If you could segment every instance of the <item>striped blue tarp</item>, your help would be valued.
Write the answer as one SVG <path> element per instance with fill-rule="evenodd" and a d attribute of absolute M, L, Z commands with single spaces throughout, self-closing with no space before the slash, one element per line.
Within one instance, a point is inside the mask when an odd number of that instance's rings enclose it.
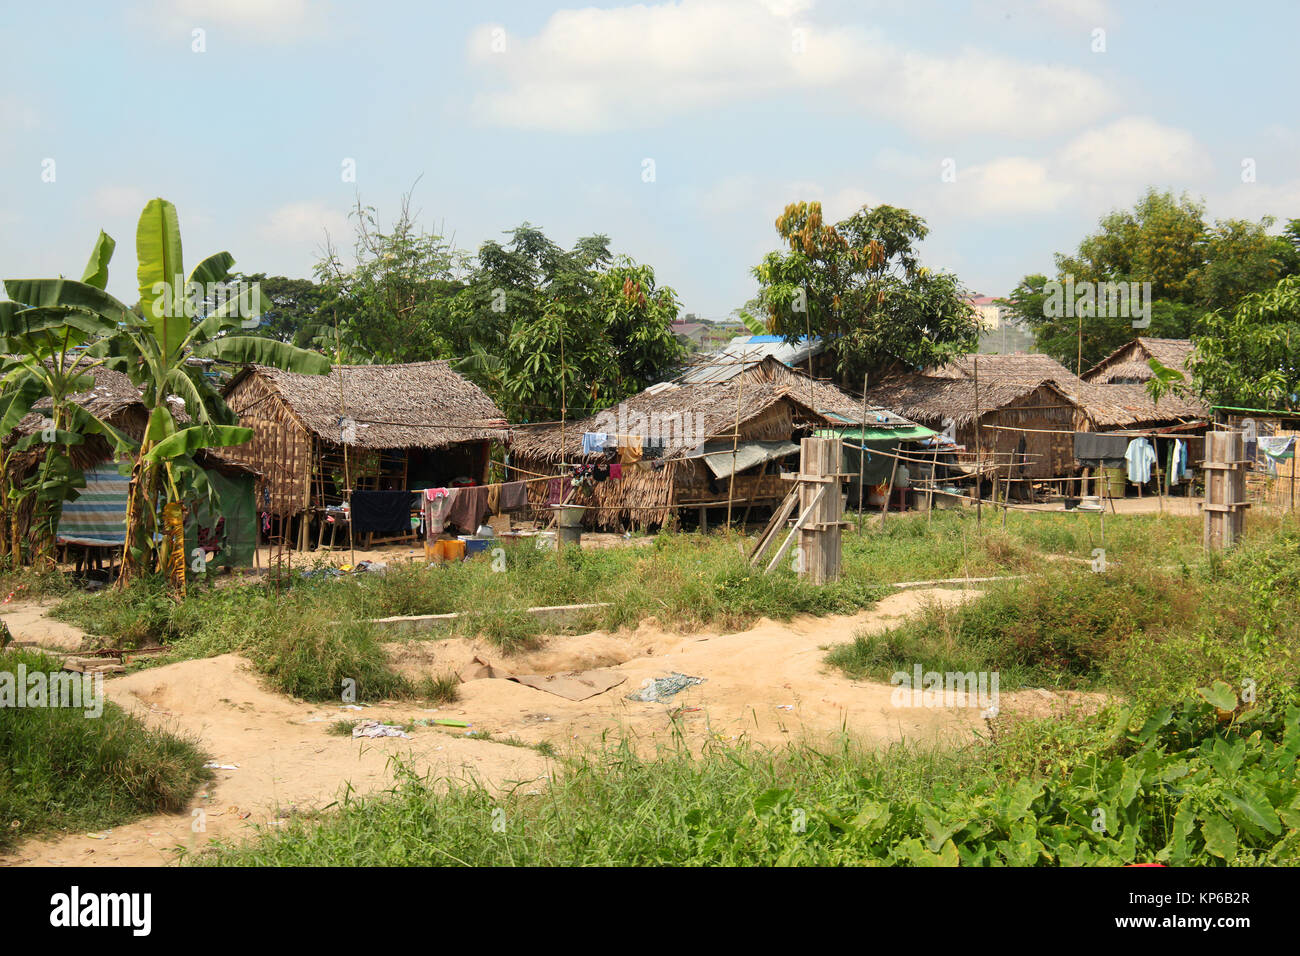
<path fill-rule="evenodd" d="M 64 544 L 122 546 L 125 542 L 126 517 L 128 497 L 129 478 L 119 474 L 115 464 L 107 463 L 85 472 L 86 488 L 80 489 L 77 499 L 64 502 L 57 532 L 57 542 Z"/>

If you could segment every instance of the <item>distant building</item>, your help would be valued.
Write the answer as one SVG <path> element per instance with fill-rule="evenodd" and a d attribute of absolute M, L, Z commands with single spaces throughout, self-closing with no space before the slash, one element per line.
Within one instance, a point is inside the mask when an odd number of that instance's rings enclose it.
<path fill-rule="evenodd" d="M 687 321 L 673 322 L 671 328 L 672 332 L 686 344 L 693 349 L 699 349 L 703 344 L 706 336 L 711 327 L 704 323 Z"/>
<path fill-rule="evenodd" d="M 997 301 L 997 296 L 967 296 L 964 301 L 974 309 L 979 316 L 981 327 L 977 351 L 981 354 L 1007 354 L 1032 351 L 1034 347 L 1034 336 L 1018 316 Z"/>

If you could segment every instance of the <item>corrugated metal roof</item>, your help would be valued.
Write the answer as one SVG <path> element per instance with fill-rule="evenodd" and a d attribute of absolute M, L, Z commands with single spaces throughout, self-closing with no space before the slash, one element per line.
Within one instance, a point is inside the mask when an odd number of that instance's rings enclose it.
<path fill-rule="evenodd" d="M 727 346 L 701 358 L 700 363 L 690 368 L 679 380 L 687 384 L 709 384 L 729 381 L 746 369 L 770 356 L 787 365 L 796 367 L 823 350 L 820 338 L 802 339 L 793 344 L 788 343 L 779 335 L 750 335 L 735 337 Z"/>

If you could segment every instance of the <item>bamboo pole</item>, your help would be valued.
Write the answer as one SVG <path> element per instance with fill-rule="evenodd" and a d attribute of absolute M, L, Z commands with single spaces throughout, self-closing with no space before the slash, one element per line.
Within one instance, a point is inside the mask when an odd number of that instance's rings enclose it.
<path fill-rule="evenodd" d="M 973 382 L 975 409 L 976 465 L 977 499 L 976 505 L 977 515 L 977 531 L 982 530 L 982 479 L 983 473 L 981 435 L 982 428 L 979 399 L 978 358 L 978 352 L 973 358 Z"/>
<path fill-rule="evenodd" d="M 865 520 L 863 514 L 863 503 L 865 472 L 865 460 L 866 456 L 865 445 L 868 375 L 864 372 L 862 422 L 862 430 L 859 437 L 858 447 L 860 463 L 859 488 L 858 529 L 860 535 L 865 532 Z"/>

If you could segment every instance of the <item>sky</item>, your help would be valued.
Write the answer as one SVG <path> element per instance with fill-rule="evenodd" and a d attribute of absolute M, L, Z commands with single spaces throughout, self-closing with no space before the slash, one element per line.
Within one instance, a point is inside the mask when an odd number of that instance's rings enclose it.
<path fill-rule="evenodd" d="M 678 291 L 684 313 L 720 320 L 756 293 L 752 268 L 779 244 L 773 222 L 788 202 L 818 199 L 831 220 L 881 202 L 906 207 L 927 220 L 923 264 L 955 273 L 971 293 L 1006 295 L 1024 274 L 1053 270 L 1053 253 L 1069 251 L 1112 209 L 1131 207 L 1150 184 L 1205 200 L 1209 218 L 1300 217 L 1300 60 L 1294 56 L 1300 4 L 1078 0 L 699 0 L 591 5 L 314 0 L 121 0 L 115 3 L 0 3 L 0 277 L 80 276 L 99 228 L 119 241 L 108 289 L 134 303 L 134 231 L 143 203 L 160 195 L 178 206 L 187 265 L 226 249 L 242 271 L 308 277 L 328 238 L 345 253 L 353 243 L 348 211 L 359 201 L 390 223 L 407 191 L 423 225 L 469 252 L 527 220 L 565 247 L 586 234 L 605 233 L 615 251 L 654 266 L 658 282 Z"/>

